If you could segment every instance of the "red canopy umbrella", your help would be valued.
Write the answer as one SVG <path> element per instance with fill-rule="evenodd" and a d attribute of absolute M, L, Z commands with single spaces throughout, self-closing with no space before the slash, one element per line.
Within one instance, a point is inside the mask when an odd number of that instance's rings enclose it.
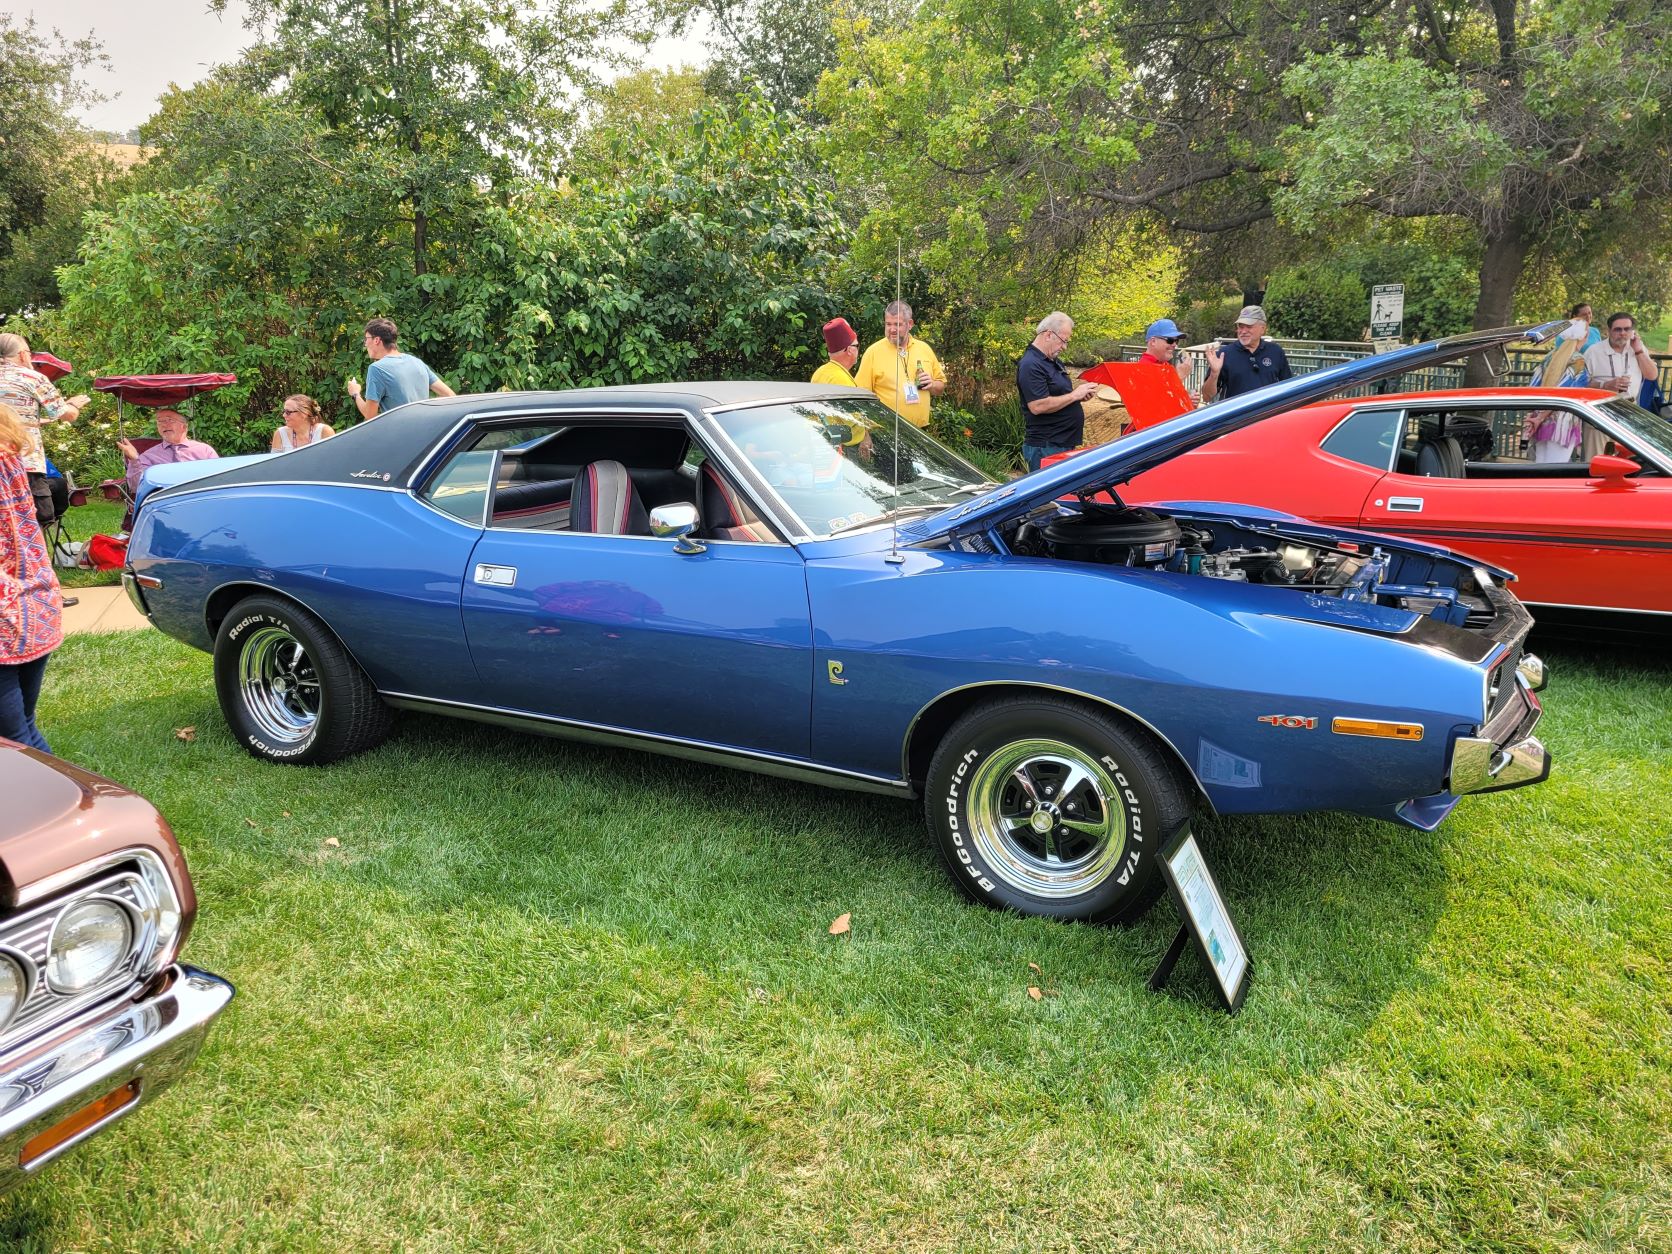
<path fill-rule="evenodd" d="M 212 391 L 237 381 L 235 373 L 213 374 L 178 374 L 139 376 L 109 376 L 95 379 L 92 385 L 95 390 L 113 394 L 126 403 L 153 407 L 179 404 L 203 392 Z"/>
<path fill-rule="evenodd" d="M 98 377 L 92 384 L 94 390 L 114 394 L 118 400 L 118 426 L 120 435 L 123 429 L 123 402 L 150 407 L 167 407 L 189 401 L 198 394 L 211 391 L 236 382 L 236 375 L 229 373 L 207 373 Z"/>
<path fill-rule="evenodd" d="M 72 364 L 46 352 L 31 352 L 32 367 L 50 380 L 57 381 L 72 372 Z"/>

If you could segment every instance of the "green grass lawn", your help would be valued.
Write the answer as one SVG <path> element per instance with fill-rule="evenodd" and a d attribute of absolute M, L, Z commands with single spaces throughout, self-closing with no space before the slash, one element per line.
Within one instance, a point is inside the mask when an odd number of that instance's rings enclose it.
<path fill-rule="evenodd" d="M 176 825 L 203 907 L 186 956 L 234 980 L 240 993 L 181 1086 L 0 1203 L 0 1248 L 30 1250 L 908 1249 L 1131 1250 L 1666 1250 L 1672 1243 L 1671 664 L 1653 658 L 1555 651 L 1545 726 L 1557 771 L 1547 786 L 1471 799 L 1434 835 L 1344 816 L 1204 822 L 1199 829 L 1252 951 L 1256 974 L 1241 1016 L 1219 1013 L 1191 954 L 1163 996 L 1144 987 L 1176 924 L 1167 903 L 1126 931 L 1003 917 L 964 903 L 942 876 L 915 806 L 417 717 L 381 750 L 324 770 L 258 765 L 232 742 L 215 707 L 208 659 L 151 633 L 71 639 L 49 668 L 41 722 L 59 752 L 146 792 Z M 1051 995 L 1030 1001 L 1035 962 Z M 851 935 L 826 932 L 847 911 Z"/>

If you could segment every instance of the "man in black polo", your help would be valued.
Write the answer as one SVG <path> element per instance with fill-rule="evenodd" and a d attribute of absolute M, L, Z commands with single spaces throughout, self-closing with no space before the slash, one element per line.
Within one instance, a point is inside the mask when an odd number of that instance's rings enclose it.
<path fill-rule="evenodd" d="M 1217 344 L 1210 344 L 1206 351 L 1208 372 L 1202 386 L 1201 397 L 1203 403 L 1242 395 L 1272 383 L 1291 378 L 1292 372 L 1283 349 L 1274 341 L 1263 338 L 1268 324 L 1262 306 L 1251 305 L 1243 308 L 1236 321 L 1236 344 L 1221 350 Z"/>
<path fill-rule="evenodd" d="M 1083 439 L 1084 417 L 1082 402 L 1096 393 L 1096 383 L 1073 384 L 1058 358 L 1072 337 L 1073 322 L 1064 312 L 1056 311 L 1047 315 L 1038 325 L 1035 338 L 1019 360 L 1016 379 L 1025 426 L 1022 454 L 1029 471 L 1038 470 L 1044 457 L 1078 448 Z"/>

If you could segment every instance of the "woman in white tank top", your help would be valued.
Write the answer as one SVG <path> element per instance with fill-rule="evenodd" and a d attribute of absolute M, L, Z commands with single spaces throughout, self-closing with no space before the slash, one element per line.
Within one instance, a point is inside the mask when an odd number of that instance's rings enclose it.
<path fill-rule="evenodd" d="M 329 438 L 335 434 L 334 430 L 322 421 L 321 411 L 316 401 L 304 394 L 295 394 L 285 398 L 283 409 L 283 424 L 274 433 L 271 444 L 272 452 L 286 452 Z"/>

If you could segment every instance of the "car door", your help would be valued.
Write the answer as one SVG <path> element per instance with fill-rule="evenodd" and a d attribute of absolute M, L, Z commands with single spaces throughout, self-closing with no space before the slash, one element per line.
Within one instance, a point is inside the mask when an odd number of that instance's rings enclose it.
<path fill-rule="evenodd" d="M 795 547 L 777 542 L 704 541 L 701 553 L 679 553 L 671 539 L 489 526 L 478 542 L 465 576 L 462 603 L 465 632 L 480 681 L 480 703 L 574 723 L 800 758 L 809 751 L 812 642 L 804 562 Z"/>
<path fill-rule="evenodd" d="M 1495 447 L 1487 459 L 1464 463 L 1462 476 L 1443 474 L 1424 476 L 1397 469 L 1385 476 L 1365 506 L 1363 524 L 1367 529 L 1416 536 L 1475 556 L 1517 573 L 1516 593 L 1525 601 L 1556 605 L 1637 610 L 1672 610 L 1672 479 L 1652 474 L 1612 483 L 1592 477 L 1579 457 L 1584 450 L 1605 447 L 1608 437 L 1580 405 L 1554 406 L 1547 400 L 1540 404 L 1497 404 L 1469 412 L 1469 417 L 1490 423 Z M 1532 447 L 1522 433 L 1552 412 L 1570 414 L 1579 424 L 1572 463 L 1540 463 L 1530 460 Z M 1411 446 L 1436 430 L 1414 409 L 1408 425 L 1405 463 L 1410 463 Z"/>

